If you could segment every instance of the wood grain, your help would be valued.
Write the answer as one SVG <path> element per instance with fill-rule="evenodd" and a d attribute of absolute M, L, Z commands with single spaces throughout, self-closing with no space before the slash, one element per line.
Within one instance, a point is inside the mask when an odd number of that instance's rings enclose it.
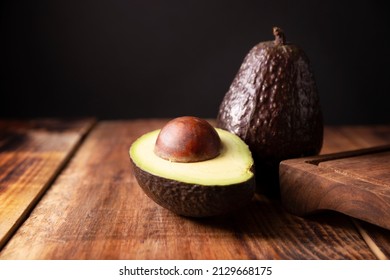
<path fill-rule="evenodd" d="M 324 145 L 321 153 L 324 154 L 340 152 L 357 149 L 368 148 L 377 146 L 388 145 L 390 144 L 390 125 L 378 125 L 374 126 L 329 126 L 325 128 L 324 135 Z M 367 223 L 361 222 L 363 228 L 381 250 L 390 260 L 390 232 L 387 230 Z"/>
<path fill-rule="evenodd" d="M 283 161 L 280 165 L 280 186 L 283 204 L 289 212 L 299 215 L 306 215 L 321 210 L 334 210 L 375 224 L 390 230 L 390 145 L 373 148 L 370 148 L 306 158 L 294 159 Z"/>
<path fill-rule="evenodd" d="M 0 250 L 10 237 L 26 217 L 49 186 L 61 168 L 66 162 L 82 138 L 95 121 L 91 119 L 64 121 L 59 120 L 41 119 L 43 120 L 25 121 L 0 121 Z"/>
<path fill-rule="evenodd" d="M 349 151 L 354 150 L 379 146 L 390 145 L 390 125 L 363 126 L 359 126 L 329 126 L 325 127 L 324 134 L 324 144 L 320 154 L 325 154 Z"/>
<path fill-rule="evenodd" d="M 118 122 L 101 122 L 90 134 L 66 168 L 48 191 L 23 225 L 0 253 L 0 259 L 375 259 L 375 256 L 364 241 L 349 218 L 343 215 L 332 213 L 302 218 L 287 213 L 278 201 L 259 196 L 247 207 L 232 215 L 205 219 L 191 219 L 178 216 L 157 205 L 145 195 L 135 181 L 129 162 L 128 149 L 132 142 L 143 133 L 160 127 L 166 122 L 162 120 L 138 120 Z M 325 139 L 325 149 L 334 150 L 351 148 L 349 142 L 342 143 L 347 136 L 339 136 L 332 139 Z M 337 133 L 337 129 L 332 129 L 328 132 Z M 370 133 L 369 129 L 363 130 L 364 133 Z"/>
<path fill-rule="evenodd" d="M 359 221 L 359 228 L 360 230 L 365 232 L 366 236 L 375 244 L 376 250 L 377 252 L 379 249 L 379 255 L 383 255 L 381 259 L 390 259 L 390 231 L 383 228 L 378 227 L 378 226 L 361 221 Z"/>

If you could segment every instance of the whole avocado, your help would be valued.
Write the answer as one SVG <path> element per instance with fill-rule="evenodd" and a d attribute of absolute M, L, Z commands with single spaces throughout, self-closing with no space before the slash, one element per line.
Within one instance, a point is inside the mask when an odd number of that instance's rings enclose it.
<path fill-rule="evenodd" d="M 323 121 L 317 88 L 308 58 L 302 49 L 291 43 L 287 42 L 283 31 L 277 27 L 273 27 L 273 33 L 275 37 L 274 41 L 261 42 L 252 48 L 245 58 L 220 106 L 217 118 L 217 127 L 227 130 L 241 137 L 248 145 L 254 157 L 258 183 L 265 182 L 278 183 L 278 168 L 280 161 L 291 158 L 318 154 L 322 146 L 323 138 Z"/>

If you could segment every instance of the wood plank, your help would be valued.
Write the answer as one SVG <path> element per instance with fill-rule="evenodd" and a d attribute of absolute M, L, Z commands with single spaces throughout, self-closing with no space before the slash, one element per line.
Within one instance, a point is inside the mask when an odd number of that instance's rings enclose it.
<path fill-rule="evenodd" d="M 375 259 L 374 255 L 363 240 L 350 219 L 345 216 L 333 213 L 302 218 L 286 213 L 278 201 L 259 196 L 246 208 L 228 216 L 203 219 L 191 219 L 178 216 L 157 205 L 146 196 L 136 182 L 130 168 L 128 149 L 132 142 L 143 133 L 161 127 L 165 121 L 155 120 L 137 120 L 139 121 L 101 122 L 90 134 L 77 153 L 22 226 L 0 253 L 0 259 Z M 324 147 L 334 145 L 333 149 L 337 148 L 340 138 L 326 139 Z M 351 148 L 348 142 L 338 148 Z M 337 134 L 337 130 L 330 130 Z"/>
<path fill-rule="evenodd" d="M 77 146 L 81 139 L 87 132 L 94 122 L 94 119 L 83 119 L 68 121 L 62 120 L 43 119 L 39 120 L 24 121 L 10 120 L 0 120 L 0 250 L 23 221 L 49 186 L 53 179 Z"/>
<path fill-rule="evenodd" d="M 371 242 L 373 248 L 370 249 L 376 254 L 378 259 L 390 259 L 390 231 L 372 224 L 360 221 L 358 223 L 358 228 L 361 232 L 367 243 L 370 244 Z"/>
<path fill-rule="evenodd" d="M 390 144 L 390 125 L 377 125 L 375 126 L 329 126 L 325 127 L 324 134 L 324 144 L 320 154 L 334 153 L 373 147 L 385 145 Z"/>

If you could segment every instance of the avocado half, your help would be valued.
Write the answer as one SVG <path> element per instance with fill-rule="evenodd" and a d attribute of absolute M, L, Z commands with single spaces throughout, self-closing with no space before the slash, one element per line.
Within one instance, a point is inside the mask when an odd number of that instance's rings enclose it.
<path fill-rule="evenodd" d="M 132 144 L 129 151 L 130 158 L 138 184 L 150 198 L 163 207 L 177 214 L 185 216 L 198 217 L 221 215 L 241 208 L 251 200 L 255 192 L 254 165 L 251 153 L 247 145 L 236 135 L 221 129 L 216 129 L 221 141 L 222 147 L 218 156 L 208 160 L 196 162 L 174 162 L 161 158 L 155 154 L 154 149 L 160 130 L 156 130 L 143 135 Z"/>

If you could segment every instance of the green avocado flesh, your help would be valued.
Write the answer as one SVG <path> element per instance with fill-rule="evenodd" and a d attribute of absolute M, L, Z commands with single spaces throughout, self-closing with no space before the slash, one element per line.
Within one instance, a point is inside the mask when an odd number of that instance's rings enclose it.
<path fill-rule="evenodd" d="M 238 184 L 249 181 L 254 175 L 252 171 L 253 160 L 249 148 L 238 136 L 221 129 L 216 129 L 222 143 L 222 149 L 220 155 L 212 159 L 199 162 L 186 163 L 172 162 L 158 157 L 154 152 L 154 146 L 160 130 L 156 130 L 148 133 L 137 139 L 132 145 L 129 152 L 132 160 L 135 165 L 142 170 L 153 175 L 172 180 L 189 184 L 208 186 L 225 186 Z"/>

